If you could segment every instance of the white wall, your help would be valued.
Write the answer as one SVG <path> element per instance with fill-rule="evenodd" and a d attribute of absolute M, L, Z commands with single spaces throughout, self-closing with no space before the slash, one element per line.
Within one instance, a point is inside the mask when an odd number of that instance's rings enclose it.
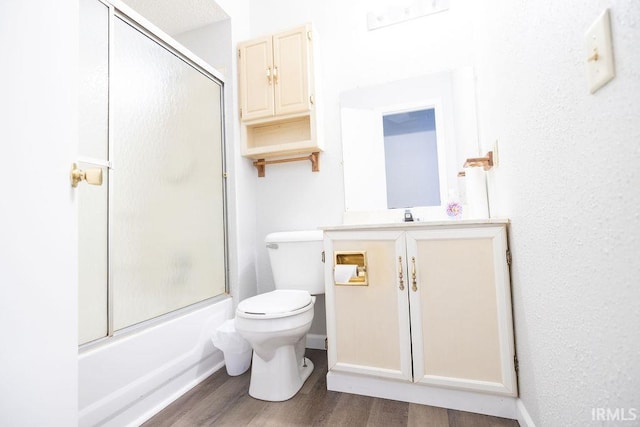
<path fill-rule="evenodd" d="M 522 401 L 537 425 L 589 425 L 592 407 L 638 408 L 639 402 L 640 311 L 638 247 L 640 240 L 639 160 L 640 34 L 640 5 L 632 0 L 544 2 L 508 1 L 482 2 L 482 9 L 469 0 L 452 1 L 451 11 L 370 32 L 366 31 L 366 12 L 384 1 L 259 0 L 247 1 L 219 0 L 232 19 L 232 43 L 312 20 L 321 36 L 326 151 L 321 158 L 321 173 L 311 173 L 306 162 L 267 167 L 267 178 L 258 179 L 249 160 L 234 155 L 230 189 L 237 194 L 230 211 L 238 221 L 233 231 L 238 253 L 231 271 L 241 299 L 256 292 L 256 274 L 263 292 L 273 287 L 262 239 L 270 230 L 309 228 L 341 222 L 343 205 L 338 95 L 344 90 L 466 65 L 476 58 L 481 138 L 486 149 L 498 138 L 501 164 L 490 176 L 493 211 L 512 218 L 510 241 L 514 256 L 513 291 Z M 0 355 L 0 425 L 75 425 L 77 421 L 76 233 L 72 194 L 68 184 L 68 170 L 76 150 L 76 109 L 77 3 L 37 1 L 0 3 L 0 44 L 6 57 L 0 89 L 3 166 L 0 170 L 0 324 L 4 345 Z M 611 7 L 617 78 L 595 95 L 588 95 L 584 78 L 583 33 L 604 7 Z M 234 87 L 231 106 L 237 112 L 237 93 Z M 257 274 L 253 261 L 254 247 L 258 263 Z M 239 136 L 237 119 L 232 133 Z M 46 73 L 36 68 L 46 63 Z"/>
<path fill-rule="evenodd" d="M 309 162 L 298 162 L 266 167 L 266 178 L 255 178 L 256 192 L 256 235 L 258 287 L 261 292 L 273 290 L 273 282 L 263 241 L 267 233 L 275 231 L 309 229 L 342 223 L 344 208 L 344 196 L 340 126 L 339 94 L 347 90 L 469 65 L 472 58 L 469 42 L 472 32 L 471 12 L 456 2 L 452 2 L 452 10 L 445 14 L 439 14 L 370 32 L 366 28 L 366 14 L 377 6 L 392 2 L 356 0 L 346 2 L 337 0 L 320 1 L 308 0 L 260 0 L 251 2 L 251 36 L 255 37 L 291 28 L 306 22 L 312 22 L 316 29 L 320 47 L 316 52 L 321 71 L 319 78 L 322 87 L 320 108 L 323 108 L 325 149 L 320 158 L 320 173 L 312 173 Z M 325 333 L 324 298 L 319 298 L 311 333 Z"/>
<path fill-rule="evenodd" d="M 471 33 L 471 17 L 466 10 L 456 7 L 450 13 L 433 15 L 426 22 L 420 19 L 370 32 L 366 29 L 366 13 L 379 2 L 365 1 L 261 0 L 251 2 L 251 37 L 271 33 L 297 26 L 305 22 L 313 22 L 319 36 L 320 82 L 322 86 L 322 104 L 324 119 L 325 152 L 321 154 L 320 173 L 312 173 L 307 162 L 293 163 L 267 167 L 265 178 L 256 179 L 258 267 L 259 289 L 263 291 L 272 289 L 273 285 L 263 241 L 265 235 L 273 231 L 310 228 L 341 223 L 344 209 L 344 195 L 342 177 L 342 155 L 340 135 L 340 115 L 338 97 L 345 90 L 424 74 L 469 64 L 472 58 L 468 43 Z"/>
<path fill-rule="evenodd" d="M 495 1 L 491 2 L 451 1 L 451 11 L 368 32 L 366 28 L 366 12 L 393 1 L 364 1 L 262 0 L 251 2 L 251 37 L 274 32 L 311 20 L 321 36 L 322 72 L 326 149 L 321 158 L 321 172 L 313 175 L 306 163 L 267 167 L 266 178 L 256 179 L 256 239 L 259 287 L 263 292 L 273 287 L 262 239 L 270 231 L 321 226 L 340 222 L 343 208 L 340 127 L 337 97 L 344 90 L 471 64 L 477 68 L 480 137 L 483 151 L 491 149 L 495 140 L 499 141 L 500 166 L 489 175 L 493 214 L 512 218 L 510 242 L 514 257 L 512 276 L 522 401 L 537 425 L 590 425 L 592 407 L 640 408 L 640 371 L 636 357 L 640 353 L 639 264 L 640 220 L 640 177 L 636 165 L 640 163 L 640 48 L 640 4 L 632 0 L 580 2 L 576 0 L 560 2 Z M 584 32 L 605 7 L 611 7 L 617 78 L 595 95 L 588 95 L 585 73 Z"/>
<path fill-rule="evenodd" d="M 240 149 L 239 104 L 238 97 L 236 47 L 237 43 L 250 37 L 249 6 L 249 0 L 217 0 L 217 4 L 230 16 L 231 32 L 231 43 L 229 55 L 231 59 L 231 67 L 225 74 L 227 83 L 225 93 L 227 121 L 227 167 L 229 172 L 228 185 L 228 204 L 230 245 L 229 250 L 230 272 L 230 289 L 235 303 L 256 294 L 258 290 L 255 250 L 256 221 L 255 217 L 256 207 L 256 200 L 254 180 L 254 168 L 250 162 L 240 156 Z"/>
<path fill-rule="evenodd" d="M 77 263 L 76 217 L 69 175 L 77 144 L 77 98 L 78 6 L 75 1 L 59 2 L 37 0 L 29 2 L 0 1 L 0 47 L 4 57 L 0 82 L 0 154 L 2 158 L 0 174 L 0 335 L 3 344 L 0 353 L 0 425 L 29 426 L 71 426 L 77 424 Z"/>
<path fill-rule="evenodd" d="M 237 85 L 236 43 L 248 37 L 248 2 L 227 3 L 218 0 L 217 4 L 229 14 L 229 19 L 176 35 L 175 39 L 222 73 L 225 77 L 225 92 L 226 162 L 228 175 L 227 186 L 227 198 L 229 245 L 229 259 L 230 269 L 229 276 L 230 290 L 236 305 L 240 300 L 257 294 L 257 283 L 255 261 L 255 202 L 254 169 L 250 162 L 246 162 L 240 157 Z"/>
<path fill-rule="evenodd" d="M 640 418 L 640 311 L 637 304 L 640 299 L 640 248 L 640 114 L 640 4 L 636 1 L 597 1 L 527 2 L 523 0 L 486 2 L 478 13 L 481 26 L 477 33 L 477 60 L 481 138 L 487 150 L 498 139 L 501 166 L 492 173 L 492 209 L 512 219 L 510 242 L 514 260 L 512 275 L 517 348 L 520 360 L 520 397 L 538 426 L 562 425 L 566 426 L 603 425 L 592 419 L 592 408 L 636 408 Z M 585 69 L 584 33 L 606 6 L 611 9 L 616 78 L 594 95 L 588 93 Z"/>

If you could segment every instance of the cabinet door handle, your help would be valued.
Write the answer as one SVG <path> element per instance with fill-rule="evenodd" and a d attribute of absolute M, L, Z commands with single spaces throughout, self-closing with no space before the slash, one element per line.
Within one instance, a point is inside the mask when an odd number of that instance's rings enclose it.
<path fill-rule="evenodd" d="M 412 264 L 412 274 L 411 272 L 412 278 L 412 289 L 415 293 L 417 290 L 416 269 L 415 261 L 415 257 L 413 257 L 411 258 Z"/>
<path fill-rule="evenodd" d="M 268 80 L 268 84 L 271 85 L 272 83 L 272 70 L 271 66 L 269 66 L 266 71 L 266 75 Z"/>
<path fill-rule="evenodd" d="M 403 271 L 402 257 L 400 255 L 398 260 L 399 266 L 398 264 L 399 272 L 398 270 L 399 284 L 399 288 L 400 290 L 404 290 Z"/>
<path fill-rule="evenodd" d="M 273 68 L 273 78 L 274 84 L 278 84 L 278 68 L 277 66 Z"/>

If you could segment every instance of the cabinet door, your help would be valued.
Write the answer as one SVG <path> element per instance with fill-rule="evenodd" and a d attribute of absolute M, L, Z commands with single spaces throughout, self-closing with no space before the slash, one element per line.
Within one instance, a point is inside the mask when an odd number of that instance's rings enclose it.
<path fill-rule="evenodd" d="M 239 44 L 239 60 L 240 94 L 242 117 L 244 121 L 273 116 L 275 112 L 274 107 L 274 75 L 272 37 L 268 36 Z"/>
<path fill-rule="evenodd" d="M 409 291 L 410 297 L 413 355 L 414 381 L 428 384 L 509 395 L 516 395 L 516 384 L 509 277 L 506 259 L 506 232 L 503 226 L 464 229 L 412 231 L 407 233 L 407 253 L 409 264 L 409 281 L 413 282 L 412 274 L 415 270 L 416 288 Z"/>
<path fill-rule="evenodd" d="M 404 232 L 328 232 L 325 241 L 326 265 L 325 271 L 327 308 L 328 361 L 330 370 L 342 371 L 411 381 L 411 364 L 408 302 L 406 282 L 405 245 Z M 339 251 L 366 251 L 368 286 L 334 285 L 334 254 Z M 399 289 L 399 274 L 402 270 L 404 291 Z"/>
<path fill-rule="evenodd" d="M 310 72 L 311 68 L 310 27 L 306 26 L 294 30 L 273 35 L 275 110 L 277 115 L 291 114 L 310 110 Z"/>

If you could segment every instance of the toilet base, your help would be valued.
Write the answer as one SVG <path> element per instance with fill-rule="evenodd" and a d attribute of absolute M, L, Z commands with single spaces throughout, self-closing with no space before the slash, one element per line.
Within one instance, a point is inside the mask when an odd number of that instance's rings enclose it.
<path fill-rule="evenodd" d="M 276 350 L 276 354 L 268 361 L 263 360 L 254 350 L 252 362 L 250 386 L 249 389 L 249 395 L 256 399 L 268 401 L 284 401 L 290 399 L 301 389 L 303 384 L 313 371 L 314 365 L 308 358 L 304 357 L 300 360 L 297 360 L 296 353 L 293 346 L 285 346 Z"/>

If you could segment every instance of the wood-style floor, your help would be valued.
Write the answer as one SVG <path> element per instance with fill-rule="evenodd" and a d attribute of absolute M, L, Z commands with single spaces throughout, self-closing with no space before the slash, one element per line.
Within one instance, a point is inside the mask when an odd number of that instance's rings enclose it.
<path fill-rule="evenodd" d="M 224 368 L 218 371 L 145 423 L 146 427 L 167 426 L 179 427 L 198 426 L 380 426 L 386 427 L 403 426 L 438 427 L 519 427 L 518 421 L 403 402 L 330 391 L 326 389 L 327 360 L 325 351 L 307 349 L 307 357 L 313 361 L 315 367 L 312 374 L 297 395 L 285 402 L 267 402 L 254 399 L 248 395 L 250 372 L 236 377 L 229 376 Z"/>

